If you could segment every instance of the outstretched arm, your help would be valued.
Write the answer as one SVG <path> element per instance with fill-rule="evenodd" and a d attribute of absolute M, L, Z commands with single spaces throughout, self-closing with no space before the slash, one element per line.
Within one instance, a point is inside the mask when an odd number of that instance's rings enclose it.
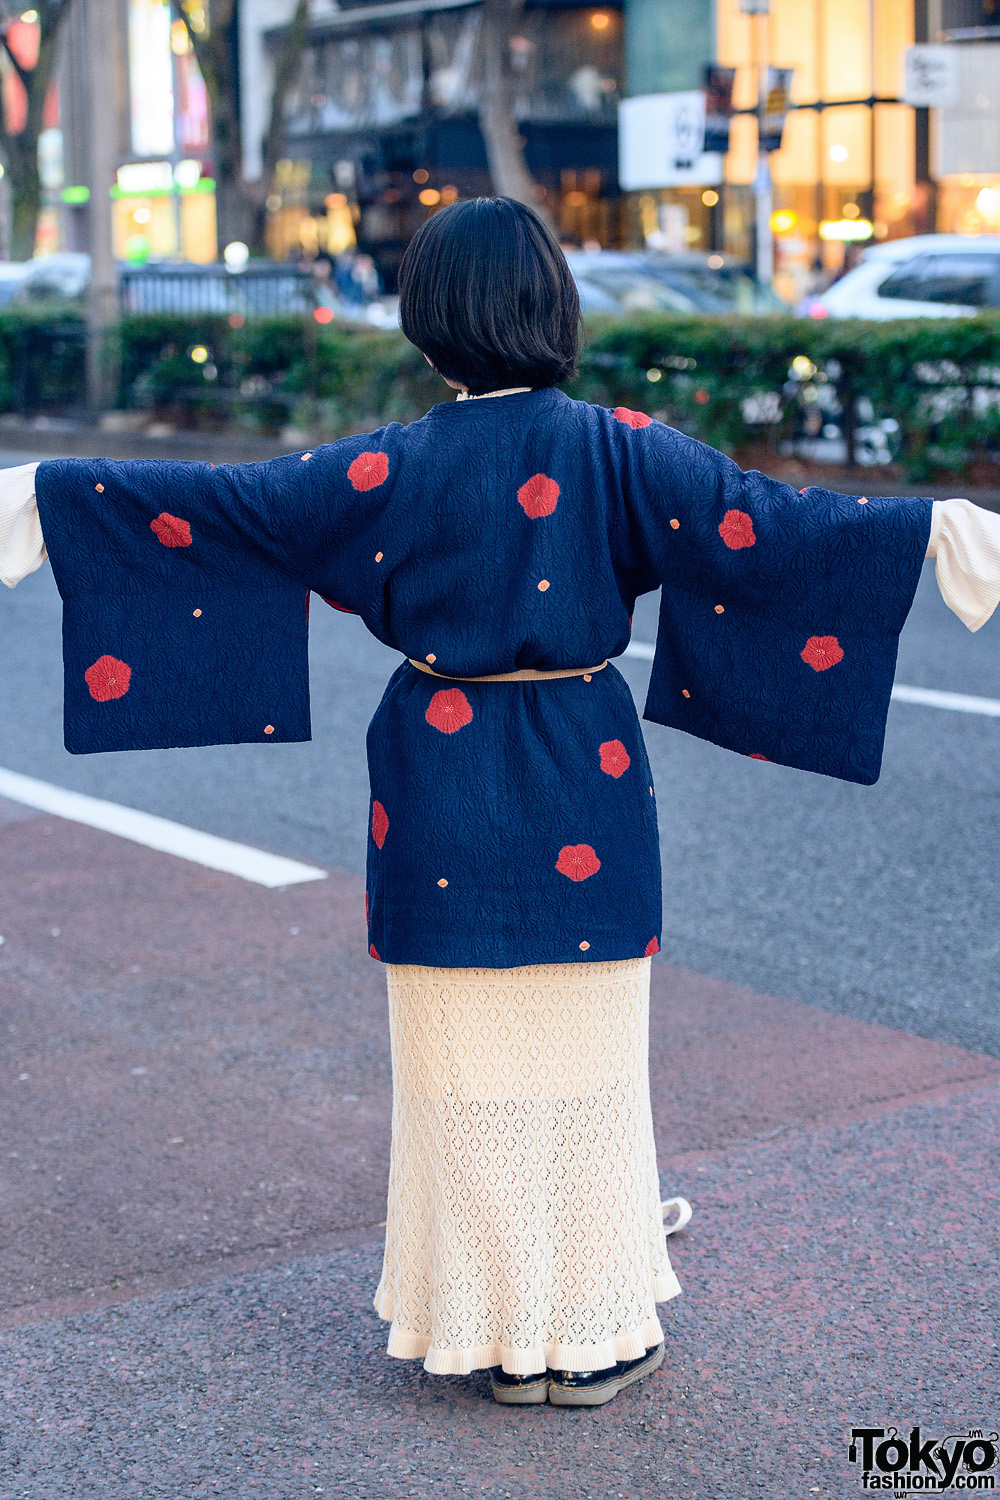
<path fill-rule="evenodd" d="M 989 617 L 1000 593 L 1000 522 L 959 500 L 933 505 L 931 500 L 840 495 L 815 486 L 802 492 L 755 472 L 744 472 L 728 458 L 668 427 L 630 415 L 616 427 L 628 524 L 628 569 L 647 589 L 662 584 L 660 622 L 645 716 L 741 753 L 867 784 L 878 778 L 900 629 L 910 608 L 925 556 L 935 555 L 945 600 L 974 629 Z"/>
<path fill-rule="evenodd" d="M 37 463 L 0 470 L 0 582 L 12 588 L 26 576 L 41 567 L 47 556 L 35 499 L 35 474 Z"/>
<path fill-rule="evenodd" d="M 936 559 L 936 578 L 944 601 L 972 632 L 977 631 L 990 619 L 1000 602 L 1000 515 L 985 511 L 963 498 L 954 498 L 933 504 L 931 531 L 926 557 Z"/>
<path fill-rule="evenodd" d="M 64 606 L 66 745 L 72 752 L 309 739 L 307 601 L 310 588 L 354 609 L 376 588 L 370 532 L 386 503 L 388 467 L 379 432 L 266 463 L 222 466 L 155 461 L 67 460 L 41 463 L 0 477 L 0 577 L 11 586 L 49 556 Z"/>

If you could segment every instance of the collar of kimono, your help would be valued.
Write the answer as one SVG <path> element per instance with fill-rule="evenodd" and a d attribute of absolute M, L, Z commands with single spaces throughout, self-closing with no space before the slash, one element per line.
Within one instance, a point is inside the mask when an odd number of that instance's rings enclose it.
<path fill-rule="evenodd" d="M 457 401 L 484 399 L 528 392 L 533 388 L 529 387 L 516 387 L 475 394 L 465 391 L 459 391 L 456 397 Z"/>

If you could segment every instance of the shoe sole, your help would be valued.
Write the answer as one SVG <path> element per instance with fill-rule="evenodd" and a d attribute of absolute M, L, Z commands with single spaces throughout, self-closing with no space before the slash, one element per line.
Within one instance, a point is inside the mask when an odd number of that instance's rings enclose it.
<path fill-rule="evenodd" d="M 549 1395 L 549 1380 L 545 1379 L 529 1386 L 512 1387 L 491 1382 L 492 1393 L 495 1401 L 500 1404 L 528 1405 L 533 1404 L 545 1404 Z"/>
<path fill-rule="evenodd" d="M 604 1404 L 611 1400 L 623 1389 L 639 1380 L 656 1369 L 662 1364 L 665 1354 L 665 1347 L 661 1344 L 648 1358 L 626 1375 L 612 1379 L 598 1386 L 580 1390 L 565 1388 L 555 1381 L 550 1382 L 548 1399 L 551 1404 L 563 1406 L 596 1406 Z"/>

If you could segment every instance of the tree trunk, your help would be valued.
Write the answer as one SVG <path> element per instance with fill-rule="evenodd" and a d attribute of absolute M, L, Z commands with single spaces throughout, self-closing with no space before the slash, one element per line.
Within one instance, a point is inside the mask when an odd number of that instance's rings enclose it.
<path fill-rule="evenodd" d="M 234 241 L 242 241 L 255 251 L 260 248 L 256 241 L 254 217 L 246 200 L 242 171 L 242 136 L 237 112 L 234 79 L 228 77 L 210 93 L 212 118 L 212 148 L 216 180 L 216 208 L 219 244 L 221 248 Z"/>
<path fill-rule="evenodd" d="M 41 184 L 38 166 L 37 136 L 29 138 L 26 132 L 8 139 L 6 145 L 6 171 L 10 187 L 11 220 L 10 229 L 10 256 L 13 261 L 26 261 L 34 255 L 37 224 L 42 198 Z"/>
<path fill-rule="evenodd" d="M 553 227 L 551 217 L 544 205 L 538 185 L 527 167 L 522 140 L 514 113 L 514 83 L 510 57 L 510 42 L 514 26 L 523 9 L 523 0 L 483 0 L 480 32 L 483 64 L 483 80 L 479 108 L 479 116 L 493 188 L 496 193 L 530 205 Z"/>
<path fill-rule="evenodd" d="M 248 181 L 243 174 L 243 143 L 239 104 L 238 49 L 237 42 L 238 12 L 233 0 L 215 0 L 209 9 L 209 32 L 196 33 L 178 1 L 177 12 L 186 25 L 209 96 L 212 125 L 212 151 L 216 172 L 216 206 L 218 237 L 221 248 L 234 241 L 244 242 L 255 254 L 265 251 L 266 210 L 265 201 L 276 164 L 284 148 L 284 106 L 295 81 L 305 43 L 308 18 L 308 0 L 299 0 L 284 34 L 276 66 L 268 127 L 263 144 L 264 171 L 261 181 Z"/>
<path fill-rule="evenodd" d="M 308 0 L 297 0 L 296 8 L 283 36 L 281 50 L 276 62 L 268 125 L 263 142 L 263 168 L 262 177 L 265 193 L 269 188 L 278 161 L 283 154 L 286 140 L 285 111 L 288 97 L 297 79 L 307 36 L 309 13 Z"/>
<path fill-rule="evenodd" d="M 59 30 L 70 0 L 42 0 L 38 7 L 39 45 L 38 55 L 33 67 L 23 66 L 5 37 L 2 43 L 10 65 L 25 90 L 27 106 L 24 128 L 16 134 L 9 134 L 0 111 L 0 151 L 10 182 L 11 219 L 10 252 L 12 260 L 28 260 L 34 253 L 38 216 L 43 201 L 38 162 L 38 140 L 43 126 L 45 102 L 52 76 Z"/>
<path fill-rule="evenodd" d="M 220 170 L 216 185 L 216 212 L 219 244 L 222 251 L 229 243 L 242 242 L 254 253 L 260 253 L 263 248 L 265 227 L 263 206 L 249 190 L 254 185 L 246 183 L 242 178 L 227 179 Z"/>

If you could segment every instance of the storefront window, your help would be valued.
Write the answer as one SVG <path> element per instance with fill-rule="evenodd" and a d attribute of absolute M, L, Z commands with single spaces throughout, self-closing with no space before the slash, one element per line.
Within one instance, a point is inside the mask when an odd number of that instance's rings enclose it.
<path fill-rule="evenodd" d="M 971 235 L 1000 235 L 1000 175 L 962 174 L 945 178 L 939 186 L 938 226 L 941 231 Z"/>
<path fill-rule="evenodd" d="M 519 118 L 537 120 L 597 120 L 616 117 L 621 63 L 621 18 L 618 12 L 581 10 L 553 11 L 543 10 L 526 14 L 512 47 L 517 82 L 514 108 Z M 607 22 L 595 28 L 594 21 Z"/>
<path fill-rule="evenodd" d="M 1000 0 L 941 0 L 941 27 L 946 36 L 954 37 L 954 33 L 962 33 L 975 35 L 987 29 L 1000 30 Z"/>
<path fill-rule="evenodd" d="M 420 28 L 407 27 L 388 34 L 341 38 L 307 49 L 298 86 L 289 105 L 289 135 L 308 135 L 398 122 L 419 115 L 423 98 L 423 67 Z"/>
<path fill-rule="evenodd" d="M 407 25 L 391 32 L 329 39 L 307 50 L 300 81 L 289 107 L 289 135 L 299 136 L 393 124 L 418 117 L 426 107 L 449 114 L 474 113 L 480 93 L 479 10 L 431 13 L 422 28 Z M 515 111 L 520 120 L 615 122 L 621 61 L 621 16 L 616 10 L 541 10 L 524 14 L 510 45 L 515 75 Z"/>

